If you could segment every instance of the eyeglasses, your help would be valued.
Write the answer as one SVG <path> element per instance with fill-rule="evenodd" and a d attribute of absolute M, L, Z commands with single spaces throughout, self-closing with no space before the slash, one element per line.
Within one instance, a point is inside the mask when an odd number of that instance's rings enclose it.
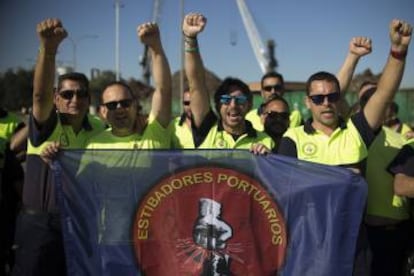
<path fill-rule="evenodd" d="M 220 103 L 222 104 L 229 105 L 234 98 L 236 104 L 239 105 L 245 104 L 247 101 L 247 97 L 243 95 L 235 96 L 225 95 L 221 95 L 220 99 Z"/>
<path fill-rule="evenodd" d="M 132 105 L 133 101 L 132 99 L 126 99 L 119 101 L 115 101 L 104 103 L 102 104 L 109 110 L 116 110 L 118 107 L 119 106 L 122 108 L 128 108 Z"/>
<path fill-rule="evenodd" d="M 71 100 L 74 96 L 76 93 L 77 98 L 85 98 L 89 97 L 89 95 L 88 90 L 84 89 L 80 89 L 78 90 L 67 90 L 59 91 L 58 94 L 63 98 L 67 100 Z"/>
<path fill-rule="evenodd" d="M 268 91 L 266 92 L 271 92 L 273 88 L 276 91 L 281 91 L 283 90 L 283 86 L 279 84 L 275 84 L 277 85 L 271 85 L 263 86 L 263 90 Z"/>
<path fill-rule="evenodd" d="M 308 96 L 312 101 L 315 105 L 320 105 L 324 103 L 325 99 L 326 98 L 327 98 L 329 103 L 333 103 L 337 102 L 340 98 L 340 92 L 335 92 L 330 94 L 324 95 L 321 94 L 317 95 L 310 95 Z"/>
<path fill-rule="evenodd" d="M 183 101 L 183 103 L 182 101 L 183 105 L 187 106 L 190 105 L 190 101 Z"/>
<path fill-rule="evenodd" d="M 266 111 L 268 112 L 263 112 L 263 115 L 274 117 L 280 117 L 278 118 L 288 119 L 290 115 L 288 112 L 284 112 L 270 111 Z"/>

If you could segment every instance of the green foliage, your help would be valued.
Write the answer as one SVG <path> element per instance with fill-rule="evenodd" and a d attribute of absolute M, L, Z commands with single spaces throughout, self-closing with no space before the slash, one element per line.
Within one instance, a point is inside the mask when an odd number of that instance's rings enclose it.
<path fill-rule="evenodd" d="M 16 72 L 10 69 L 4 73 L 0 75 L 0 105 L 8 110 L 19 110 L 23 107 L 30 107 L 32 104 L 32 98 L 33 70 L 19 69 Z"/>

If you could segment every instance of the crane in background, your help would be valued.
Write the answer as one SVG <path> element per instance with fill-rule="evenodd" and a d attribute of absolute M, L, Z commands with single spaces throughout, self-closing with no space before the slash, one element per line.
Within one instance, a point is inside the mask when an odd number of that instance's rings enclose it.
<path fill-rule="evenodd" d="M 278 65 L 278 63 L 275 57 L 275 53 L 274 48 L 275 48 L 275 44 L 274 40 L 268 40 L 266 43 L 266 48 L 265 46 L 259 32 L 258 31 L 252 15 L 249 10 L 244 0 L 236 0 L 239 11 L 245 28 L 252 48 L 261 70 L 263 74 L 268 72 L 275 71 Z"/>
<path fill-rule="evenodd" d="M 145 84 L 150 85 L 150 80 L 151 76 L 150 69 L 151 60 L 149 55 L 148 54 L 148 46 L 145 46 L 143 55 L 142 56 L 139 62 L 142 68 L 142 79 Z M 152 18 L 151 22 L 159 23 L 160 12 L 161 0 L 154 0 L 153 11 Z"/>

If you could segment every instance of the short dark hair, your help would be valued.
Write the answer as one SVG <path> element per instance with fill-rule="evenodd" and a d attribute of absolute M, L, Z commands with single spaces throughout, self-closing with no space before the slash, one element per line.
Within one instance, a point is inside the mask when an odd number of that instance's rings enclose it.
<path fill-rule="evenodd" d="M 325 81 L 334 83 L 337 88 L 339 91 L 337 92 L 340 92 L 340 85 L 338 80 L 336 76 L 331 73 L 323 71 L 318 71 L 320 72 L 315 73 L 308 78 L 306 85 L 306 95 L 309 95 L 310 93 L 310 89 L 312 82 L 317 81 Z"/>
<path fill-rule="evenodd" d="M 231 93 L 236 90 L 241 90 L 243 94 L 247 97 L 248 101 L 248 102 L 252 102 L 253 97 L 249 87 L 246 83 L 241 80 L 237 78 L 230 77 L 226 77 L 221 83 L 217 89 L 214 95 L 214 99 L 216 111 L 219 113 L 220 107 L 220 99 L 222 95 L 230 94 Z"/>
<path fill-rule="evenodd" d="M 81 86 L 85 89 L 89 91 L 89 81 L 87 77 L 83 73 L 75 72 L 71 72 L 69 73 L 63 74 L 58 77 L 58 84 L 57 88 L 59 91 L 62 87 L 62 85 L 63 81 L 68 80 L 76 81 L 80 83 Z"/>
<path fill-rule="evenodd" d="M 126 82 L 122 81 L 111 81 L 103 88 L 100 99 L 101 103 L 103 103 L 103 93 L 108 87 L 118 85 L 124 87 L 130 94 L 133 99 L 135 99 L 136 98 L 134 93 L 133 92 L 131 88 Z"/>
<path fill-rule="evenodd" d="M 399 105 L 394 101 L 392 102 L 391 102 L 390 106 L 391 110 L 394 114 L 398 114 L 399 110 Z"/>
<path fill-rule="evenodd" d="M 262 114 L 264 110 L 268 104 L 274 101 L 279 101 L 284 103 L 284 104 L 287 108 L 287 112 L 291 112 L 289 110 L 289 105 L 285 98 L 277 94 L 272 94 L 266 101 L 259 106 L 259 114 Z"/>
<path fill-rule="evenodd" d="M 370 80 L 362 82 L 359 88 L 359 92 L 364 86 L 371 85 L 375 85 L 376 87 L 377 83 L 378 82 L 372 81 L 368 81 Z"/>
<path fill-rule="evenodd" d="M 282 74 L 272 71 L 264 74 L 261 79 L 261 87 L 263 90 L 263 83 L 265 79 L 270 78 L 278 78 L 280 81 L 283 88 L 284 90 L 285 86 L 284 79 Z"/>

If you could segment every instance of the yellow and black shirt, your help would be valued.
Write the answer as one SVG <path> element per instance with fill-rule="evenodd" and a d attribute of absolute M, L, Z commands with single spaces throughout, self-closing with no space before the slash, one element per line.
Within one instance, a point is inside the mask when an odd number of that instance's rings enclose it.
<path fill-rule="evenodd" d="M 284 155 L 298 158 L 299 159 L 322 164 L 350 167 L 356 168 L 364 172 L 364 161 L 368 154 L 368 148 L 376 137 L 378 130 L 371 129 L 362 111 L 353 115 L 347 122 L 340 118 L 337 129 L 329 136 L 322 132 L 312 127 L 312 119 L 307 120 L 304 125 L 294 128 L 288 129 L 281 141 L 278 149 L 278 153 Z"/>
<path fill-rule="evenodd" d="M 63 116 L 58 114 L 53 110 L 47 122 L 40 127 L 31 114 L 29 120 L 29 132 L 27 153 L 26 162 L 26 174 L 23 192 L 23 203 L 25 207 L 41 211 L 56 212 L 58 209 L 55 197 L 55 188 L 53 184 L 53 176 L 49 166 L 41 159 L 40 155 L 43 149 L 50 143 L 54 141 L 59 141 L 64 149 L 84 149 L 88 139 L 99 132 L 103 131 L 104 127 L 103 123 L 97 119 L 88 115 L 84 119 L 81 131 L 77 135 L 73 130 L 72 126 L 66 123 Z"/>

